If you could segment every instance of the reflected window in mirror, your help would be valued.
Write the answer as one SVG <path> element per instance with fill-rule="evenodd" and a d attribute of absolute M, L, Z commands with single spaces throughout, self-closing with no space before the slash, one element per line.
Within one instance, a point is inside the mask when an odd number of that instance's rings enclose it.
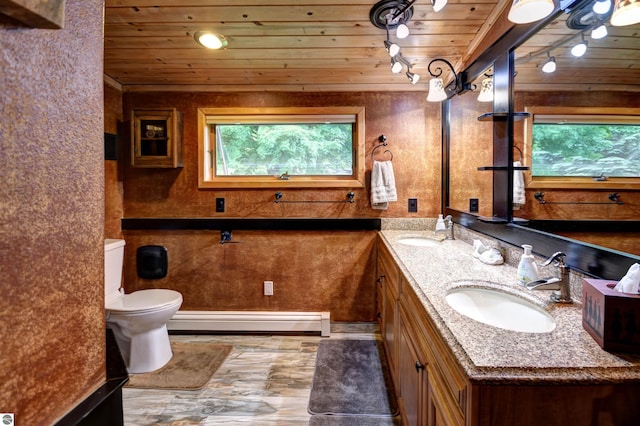
<path fill-rule="evenodd" d="M 610 188 L 640 188 L 640 168 L 638 160 L 640 149 L 640 110 L 617 108 L 599 108 L 529 107 L 526 109 L 533 114 L 525 127 L 524 147 L 531 169 L 527 186 L 545 188 L 591 188 L 595 189 Z"/>

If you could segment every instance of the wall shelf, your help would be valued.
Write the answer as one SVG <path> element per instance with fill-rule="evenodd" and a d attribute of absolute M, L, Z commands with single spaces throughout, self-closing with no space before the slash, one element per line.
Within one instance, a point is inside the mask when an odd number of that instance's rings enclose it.
<path fill-rule="evenodd" d="M 508 113 L 506 112 L 488 112 L 477 117 L 478 121 L 503 121 L 507 119 Z M 514 121 L 520 121 L 524 119 L 528 118 L 532 115 L 528 112 L 514 112 L 513 115 Z"/>

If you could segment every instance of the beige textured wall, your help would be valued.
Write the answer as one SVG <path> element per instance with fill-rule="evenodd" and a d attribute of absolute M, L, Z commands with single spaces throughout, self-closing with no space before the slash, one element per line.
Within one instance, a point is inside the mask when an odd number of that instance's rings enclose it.
<path fill-rule="evenodd" d="M 288 218 L 435 217 L 440 210 L 441 174 L 440 118 L 439 105 L 427 103 L 423 93 L 124 93 L 124 117 L 129 117 L 133 107 L 175 107 L 184 114 L 184 168 L 172 170 L 131 168 L 129 157 L 124 159 L 124 211 L 126 217 Z M 153 287 L 173 288 L 184 295 L 183 310 L 231 310 L 330 311 L 335 321 L 372 321 L 375 317 L 375 231 L 351 232 L 246 231 L 234 230 L 234 239 L 242 244 L 219 245 L 220 231 L 126 231 L 125 287 L 127 291 Z M 368 189 L 353 188 L 356 202 L 352 204 L 274 204 L 275 189 L 222 191 L 198 190 L 197 128 L 196 113 L 198 107 L 293 106 L 329 106 L 364 106 L 366 110 L 366 168 L 368 177 L 372 165 L 371 154 L 380 134 L 387 135 L 388 149 L 392 151 L 398 198 L 386 211 L 370 209 Z M 169 276 L 161 280 L 138 279 L 135 268 L 135 255 L 137 247 L 147 244 L 165 245 L 169 252 Z M 328 190 L 309 189 L 283 190 L 284 196 L 299 200 L 342 200 L 350 189 Z M 274 297 L 262 296 L 263 280 L 274 280 Z M 407 213 L 407 200 L 411 197 L 419 200 L 419 213 Z M 215 197 L 226 198 L 226 213 L 215 213 Z"/>
<path fill-rule="evenodd" d="M 105 360 L 103 293 L 103 236 L 104 216 L 102 56 L 102 22 L 103 2 L 96 0 L 66 0 L 65 28 L 60 30 L 14 28 L 5 23 L 0 28 L 0 177 L 0 309 L 0 412 L 14 412 L 19 425 L 51 424 L 95 390 L 105 380 Z"/>

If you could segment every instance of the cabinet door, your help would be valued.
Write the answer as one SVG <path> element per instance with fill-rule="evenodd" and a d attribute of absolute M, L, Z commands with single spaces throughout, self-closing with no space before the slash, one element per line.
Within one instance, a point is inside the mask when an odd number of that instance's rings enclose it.
<path fill-rule="evenodd" d="M 464 420 L 459 409 L 456 404 L 446 392 L 446 385 L 440 380 L 435 372 L 429 372 L 430 381 L 428 385 L 427 412 L 428 422 L 426 423 L 430 426 L 460 426 L 464 425 Z"/>
<path fill-rule="evenodd" d="M 398 342 L 399 356 L 398 354 L 398 361 L 400 405 L 402 409 L 402 414 L 405 426 L 424 426 L 427 419 L 422 412 L 425 407 L 424 401 L 428 393 L 428 377 L 424 359 L 418 354 L 409 334 L 410 332 L 403 324 L 401 318 Z"/>

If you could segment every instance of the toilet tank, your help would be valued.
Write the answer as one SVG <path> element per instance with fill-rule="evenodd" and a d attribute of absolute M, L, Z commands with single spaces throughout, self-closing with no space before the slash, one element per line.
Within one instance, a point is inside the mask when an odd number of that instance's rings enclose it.
<path fill-rule="evenodd" d="M 123 261 L 125 241 L 121 239 L 105 239 L 104 244 L 104 258 L 105 298 L 108 299 L 110 295 L 117 294 L 121 284 L 122 277 Z"/>

